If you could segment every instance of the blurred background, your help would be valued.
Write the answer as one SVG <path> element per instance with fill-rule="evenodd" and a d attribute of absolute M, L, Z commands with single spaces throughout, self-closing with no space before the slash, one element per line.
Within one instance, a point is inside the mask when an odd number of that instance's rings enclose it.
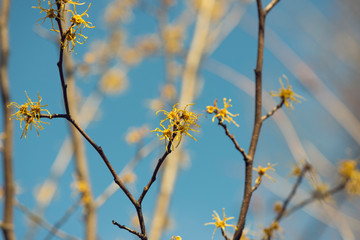
<path fill-rule="evenodd" d="M 87 38 L 85 44 L 78 44 L 65 60 L 66 75 L 72 86 L 71 102 L 80 124 L 97 144 L 101 146 L 116 171 L 120 173 L 132 193 L 137 197 L 150 178 L 157 160 L 165 150 L 164 144 L 151 130 L 158 128 L 163 115 L 154 113 L 161 109 L 170 111 L 175 103 L 196 103 L 191 109 L 199 114 L 200 133 L 193 132 L 196 142 L 190 138 L 184 139 L 169 159 L 143 202 L 143 209 L 150 239 L 169 239 L 174 235 L 179 235 L 184 239 L 211 239 L 214 228 L 203 224 L 212 221 L 212 210 L 220 214 L 224 207 L 226 215 L 236 217 L 227 223 L 235 224 L 240 210 L 243 190 L 244 174 L 243 160 L 221 127 L 204 110 L 217 99 L 221 108 L 223 98 L 231 99 L 230 113 L 239 114 L 234 119 L 240 126 L 228 125 L 241 147 L 248 150 L 254 119 L 254 72 L 257 49 L 257 17 L 256 2 L 249 0 L 216 0 L 208 19 L 201 17 L 201 0 L 116 0 L 90 1 L 76 8 L 78 13 L 83 13 L 91 2 L 87 20 L 97 27 L 81 29 Z M 291 110 L 284 107 L 272 117 L 264 122 L 255 158 L 255 166 L 273 164 L 276 172 L 268 172 L 276 182 L 265 178 L 258 190 L 254 193 L 246 224 L 248 239 L 261 239 L 262 229 L 270 224 L 274 217 L 273 204 L 286 198 L 296 180 L 290 173 L 296 164 L 307 160 L 313 167 L 315 173 L 304 181 L 291 205 L 309 197 L 316 186 L 325 183 L 331 188 L 338 183 L 337 168 L 339 161 L 346 159 L 359 160 L 360 130 L 360 87 L 359 74 L 360 55 L 359 0 L 350 0 L 279 1 L 266 20 L 263 78 L 264 115 L 280 101 L 268 94 L 281 88 L 278 78 L 286 75 L 295 93 L 305 98 Z M 49 233 L 42 221 L 53 226 L 65 216 L 67 217 L 59 229 L 73 237 L 84 239 L 84 209 L 79 202 L 79 189 L 76 185 L 78 167 L 74 153 L 81 151 L 86 163 L 96 210 L 98 239 L 138 239 L 129 233 L 114 226 L 112 220 L 137 229 L 136 211 L 124 194 L 112 185 L 113 180 L 97 152 L 80 138 L 76 145 L 68 123 L 63 119 L 43 120 L 48 122 L 37 138 L 36 131 L 29 131 L 27 138 L 20 139 L 22 131 L 15 121 L 14 176 L 17 188 L 15 215 L 15 231 L 18 239 L 59 239 Z M 40 9 L 34 9 L 40 2 L 34 1 L 12 1 L 9 21 L 10 41 L 9 74 L 12 100 L 21 104 L 26 101 L 25 91 L 34 102 L 38 92 L 51 113 L 65 113 L 57 65 L 59 54 L 57 33 L 50 31 L 51 23 L 48 19 L 42 24 Z M 358 196 L 350 196 L 344 191 L 333 196 L 330 200 L 313 203 L 282 220 L 279 239 L 360 239 L 360 208 Z M 214 239 L 222 239 L 219 231 L 214 234 Z M 37 214 L 36 222 L 30 212 Z M 195 60 L 195 68 L 188 64 Z M 271 1 L 263 0 L 264 7 Z"/>

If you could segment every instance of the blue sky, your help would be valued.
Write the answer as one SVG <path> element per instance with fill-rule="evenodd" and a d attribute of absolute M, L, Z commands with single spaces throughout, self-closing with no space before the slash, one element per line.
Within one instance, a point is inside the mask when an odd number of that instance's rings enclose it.
<path fill-rule="evenodd" d="M 193 133 L 198 142 L 189 139 L 183 143 L 190 158 L 189 166 L 180 170 L 171 204 L 170 215 L 174 222 L 173 228 L 165 232 L 162 239 L 169 239 L 173 235 L 180 235 L 185 239 L 210 239 L 214 228 L 203 224 L 212 221 L 211 216 L 213 209 L 220 213 L 225 207 L 227 215 L 237 217 L 241 204 L 244 166 L 241 156 L 234 148 L 222 129 L 203 111 L 217 98 L 221 104 L 224 97 L 232 99 L 231 113 L 239 113 L 235 120 L 241 127 L 230 125 L 230 130 L 244 149 L 248 149 L 252 128 L 254 99 L 222 76 L 217 75 L 210 66 L 216 61 L 226 65 L 253 82 L 256 57 L 256 40 L 253 35 L 256 31 L 256 7 L 254 2 L 243 6 L 245 12 L 241 21 L 212 54 L 205 59 L 199 73 L 203 85 L 193 110 L 203 114 L 199 119 L 200 133 Z M 316 73 L 329 89 L 359 118 L 359 113 L 351 101 L 357 86 L 354 76 L 357 70 L 341 47 L 341 40 L 339 49 L 334 49 L 332 44 L 336 36 L 343 34 L 359 40 L 359 30 L 354 27 L 355 20 L 350 16 L 344 22 L 350 25 L 338 35 L 343 23 L 336 12 L 337 8 L 346 13 L 349 9 L 339 7 L 339 2 L 322 0 L 315 3 L 308 1 L 281 1 L 267 17 L 266 47 L 264 57 L 264 92 L 281 88 L 278 79 L 283 74 L 287 75 L 295 92 L 306 98 L 299 104 L 295 104 L 295 110 L 282 109 L 292 124 L 312 163 L 320 168 L 314 149 L 318 149 L 335 167 L 339 160 L 350 158 L 359 158 L 359 145 L 308 89 L 299 79 L 301 75 L 293 71 L 292 58 L 287 62 L 273 52 L 278 36 L 284 44 L 279 51 L 289 48 Z M 56 64 L 58 57 L 58 46 L 38 34 L 49 29 L 49 21 L 40 26 L 35 23 L 41 16 L 38 10 L 30 8 L 38 2 L 13 0 L 11 5 L 10 20 L 10 51 L 9 74 L 12 100 L 21 103 L 26 101 L 25 90 L 34 101 L 38 91 L 51 113 L 63 113 L 62 91 Z M 149 101 L 159 96 L 159 89 L 165 82 L 164 59 L 159 54 L 148 58 L 128 72 L 129 87 L 122 95 L 105 97 L 95 118 L 86 131 L 104 150 L 117 172 L 134 156 L 137 147 L 128 145 L 124 140 L 129 127 L 147 124 L 151 130 L 158 127 L 159 119 L 147 106 Z M 67 121 L 54 118 L 37 137 L 35 132 L 30 132 L 27 139 L 20 139 L 21 130 L 15 122 L 14 168 L 16 183 L 21 187 L 17 199 L 32 210 L 35 206 L 34 193 L 49 175 L 49 171 L 65 138 L 69 135 Z M 247 223 L 252 232 L 268 225 L 273 216 L 272 206 L 275 201 L 280 199 L 268 185 L 277 184 L 286 191 L 283 182 L 295 182 L 287 175 L 296 162 L 275 120 L 269 119 L 264 123 L 256 156 L 256 165 L 276 164 L 276 174 L 283 177 L 274 184 L 269 180 L 255 192 Z M 111 220 L 127 224 L 135 211 L 122 192 L 118 191 L 107 203 L 98 210 L 98 232 L 101 239 L 134 239 L 130 234 L 113 226 Z M 71 187 L 73 180 L 74 164 L 70 163 L 60 180 L 58 192 L 45 214 L 45 219 L 51 223 L 55 223 L 72 204 L 76 198 Z M 85 29 L 88 39 L 85 44 L 75 47 L 77 54 L 72 54 L 76 62 L 80 63 L 93 42 L 107 39 L 109 31 L 106 27 L 103 18 L 105 9 L 110 1 L 93 1 L 89 13 L 91 22 L 95 25 L 96 29 Z M 321 234 L 309 226 L 326 226 L 308 213 L 298 212 L 284 223 L 285 239 L 298 239 Z M 90 145 L 86 143 L 86 152 L 95 196 L 99 195 L 113 180 L 100 158 Z M 135 8 L 132 22 L 125 25 L 129 45 L 140 35 L 147 34 L 157 30 L 156 19 Z M 137 196 L 151 175 L 155 160 L 164 153 L 163 143 L 136 167 L 137 181 L 130 188 Z M 83 99 L 89 96 L 101 77 L 97 74 L 85 78 L 76 73 L 76 81 Z M 61 230 L 82 238 L 81 209 L 77 209 Z M 145 198 L 143 210 L 147 219 L 151 219 L 158 187 L 156 182 Z M 26 228 L 26 221 L 23 213 L 16 209 L 15 214 L 16 233 L 19 239 L 23 238 Z M 319 239 L 340 239 L 340 235 L 332 228 L 326 228 Z M 170 10 L 170 19 L 176 19 L 184 5 L 179 3 Z M 321 173 L 324 181 L 329 181 L 330 185 L 336 183 L 335 172 Z M 347 202 L 340 207 L 348 214 L 353 205 Z M 36 239 L 43 239 L 48 232 L 40 228 Z M 185 47 L 189 46 L 192 34 L 192 27 L 185 41 Z M 145 140 L 146 144 L 157 137 L 153 132 Z M 359 208 L 351 215 L 359 220 Z M 309 234 L 303 235 L 303 229 L 310 229 Z M 217 232 L 213 239 L 221 239 Z M 166 110 L 172 109 L 170 104 Z M 306 156 L 296 156 L 300 159 Z"/>

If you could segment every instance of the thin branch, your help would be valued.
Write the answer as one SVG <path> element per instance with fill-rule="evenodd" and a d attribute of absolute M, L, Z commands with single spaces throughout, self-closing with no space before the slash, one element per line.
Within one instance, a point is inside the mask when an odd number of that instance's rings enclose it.
<path fill-rule="evenodd" d="M 316 197 L 314 196 L 311 197 L 301 202 L 285 212 L 284 217 L 288 216 L 294 212 L 315 201 L 321 199 L 323 199 L 336 193 L 344 189 L 346 184 L 346 181 L 344 182 L 324 193 L 317 193 Z"/>
<path fill-rule="evenodd" d="M 81 201 L 81 198 L 79 198 L 65 213 L 54 225 L 52 229 L 45 238 L 45 240 L 51 240 L 51 239 L 59 230 L 62 225 L 65 224 L 70 217 L 80 205 Z"/>
<path fill-rule="evenodd" d="M 151 186 L 155 181 L 156 180 L 156 176 L 162 164 L 166 158 L 172 151 L 171 149 L 172 145 L 172 141 L 169 141 L 168 146 L 167 144 L 167 149 L 161 158 L 159 159 L 154 171 L 150 180 L 146 186 L 144 188 L 138 200 L 138 203 L 141 204 L 144 198 Z M 173 135 L 173 140 L 176 135 L 176 133 L 174 137 Z"/>
<path fill-rule="evenodd" d="M 264 12 L 266 16 L 273 8 L 280 0 L 273 0 L 265 7 Z"/>
<path fill-rule="evenodd" d="M 248 159 L 245 165 L 245 173 L 244 192 L 243 199 L 240 212 L 238 219 L 237 226 L 233 239 L 236 240 L 240 240 L 242 235 L 245 224 L 247 214 L 249 207 L 252 194 L 252 180 L 253 162 L 259 137 L 262 124 L 262 112 L 261 114 L 262 106 L 262 72 L 263 64 L 264 42 L 265 18 L 265 13 L 263 9 L 261 0 L 257 0 L 258 18 L 259 18 L 258 29 L 258 38 L 257 57 L 257 61 L 255 71 L 255 115 L 253 131 L 252 135 L 248 155 L 247 153 Z"/>
<path fill-rule="evenodd" d="M 57 16 L 55 19 L 57 22 L 59 28 L 60 40 L 59 59 L 57 63 L 59 73 L 61 82 L 63 96 L 64 102 L 65 110 L 68 115 L 70 115 L 67 93 L 67 85 L 65 81 L 63 69 L 63 56 L 64 50 L 63 43 L 65 39 L 66 35 L 64 33 L 62 25 L 62 20 L 60 20 L 64 17 L 61 14 L 63 11 L 60 10 L 61 6 L 61 2 L 60 1 L 56 3 L 57 5 L 58 10 L 57 12 Z"/>
<path fill-rule="evenodd" d="M 0 16 L 0 83 L 3 114 L 4 145 L 2 150 L 3 160 L 4 197 L 3 212 L 3 223 L 1 227 L 5 239 L 9 240 L 13 240 L 16 238 L 14 233 L 13 216 L 14 186 L 13 165 L 12 161 L 13 157 L 12 155 L 13 147 L 13 123 L 9 119 L 11 115 L 11 109 L 7 108 L 7 106 L 10 102 L 10 91 L 8 75 L 8 66 L 9 44 L 9 37 L 8 24 L 10 4 L 10 0 L 3 0 L 2 2 Z"/>
<path fill-rule="evenodd" d="M 279 222 L 284 215 L 285 212 L 292 198 L 295 196 L 296 192 L 300 185 L 304 177 L 306 172 L 310 170 L 310 165 L 306 163 L 304 167 L 302 169 L 298 177 L 296 182 L 291 191 L 289 195 L 285 200 L 280 211 L 276 217 L 274 221 L 275 221 Z"/>
<path fill-rule="evenodd" d="M 50 114 L 52 115 L 41 114 L 40 117 L 49 118 L 49 119 L 58 118 L 64 118 L 70 122 L 82 135 L 92 146 L 98 153 L 101 157 L 109 170 L 113 177 L 115 182 L 122 190 L 132 203 L 134 206 L 137 205 L 137 202 L 133 196 L 123 183 L 120 178 L 115 171 L 107 158 L 101 147 L 96 144 L 86 133 L 76 122 L 76 121 L 66 114 Z"/>
<path fill-rule="evenodd" d="M 47 222 L 42 218 L 30 210 L 24 205 L 19 202 L 16 202 L 15 205 L 18 209 L 26 214 L 31 220 L 50 232 L 51 232 L 56 236 L 62 239 L 71 240 L 80 240 L 79 238 L 72 236 L 64 232 L 59 229 L 54 229 L 56 228 Z"/>
<path fill-rule="evenodd" d="M 124 225 L 122 225 L 117 222 L 113 220 L 112 219 L 112 223 L 118 227 L 122 229 L 126 230 L 131 233 L 137 236 L 141 239 L 147 239 L 145 238 L 147 237 L 142 234 L 136 231 L 129 228 Z"/>
<path fill-rule="evenodd" d="M 248 161 L 248 157 L 244 149 L 241 148 L 235 138 L 233 134 L 230 133 L 227 127 L 227 125 L 222 122 L 221 123 L 221 119 L 222 118 L 218 117 L 218 125 L 222 126 L 224 129 L 226 134 L 234 144 L 235 148 L 242 154 L 245 162 Z"/>
<path fill-rule="evenodd" d="M 224 229 L 223 228 L 219 228 L 221 229 L 222 236 L 223 236 L 225 240 L 230 240 L 230 239 L 226 234 Z"/>
<path fill-rule="evenodd" d="M 272 116 L 275 112 L 283 106 L 284 102 L 284 100 L 282 100 L 281 103 L 274 107 L 272 110 L 262 117 L 262 121 L 264 121 L 268 118 Z"/>

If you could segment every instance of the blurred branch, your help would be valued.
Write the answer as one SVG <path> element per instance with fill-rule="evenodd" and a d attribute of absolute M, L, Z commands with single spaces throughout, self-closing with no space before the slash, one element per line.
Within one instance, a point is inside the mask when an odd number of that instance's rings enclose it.
<path fill-rule="evenodd" d="M 31 220 L 50 232 L 54 235 L 62 239 L 71 240 L 79 240 L 81 239 L 72 236 L 56 228 L 44 220 L 43 218 L 32 212 L 24 205 L 17 201 L 16 200 L 15 205 L 18 209 L 26 214 Z"/>
<path fill-rule="evenodd" d="M 7 107 L 10 102 L 10 90 L 8 75 L 9 38 L 9 34 L 8 25 L 10 4 L 10 0 L 3 0 L 1 5 L 0 26 L 0 78 L 1 94 L 3 114 L 4 143 L 2 152 L 3 156 L 3 166 L 4 188 L 5 195 L 3 209 L 3 222 L 1 227 L 5 240 L 14 240 L 15 238 L 13 220 L 13 205 L 15 189 L 14 188 L 12 154 L 13 148 L 13 123 L 9 120 L 11 116 L 11 109 Z"/>
<path fill-rule="evenodd" d="M 139 161 L 147 156 L 158 146 L 159 146 L 159 142 L 157 138 L 149 143 L 138 150 L 135 155 L 127 164 L 121 171 L 118 175 L 119 175 L 121 179 L 123 175 L 134 170 L 137 165 L 138 165 Z M 102 206 L 118 189 L 118 188 L 114 182 L 113 182 L 96 198 L 95 202 L 96 208 L 98 208 Z"/>
<path fill-rule="evenodd" d="M 319 102 L 329 113 L 347 132 L 360 146 L 360 121 L 354 114 L 325 84 L 313 69 L 292 50 L 289 45 L 284 42 L 282 38 L 269 28 L 267 28 L 267 33 L 269 37 L 267 43 L 267 47 L 270 52 L 283 63 L 286 68 L 309 90 Z M 256 35 L 251 27 L 255 20 L 248 16 L 248 24 L 243 26 L 245 31 L 246 31 L 253 36 Z"/>
<path fill-rule="evenodd" d="M 211 15 L 215 1 L 213 0 L 207 0 L 205 1 L 201 1 L 201 5 L 198 14 L 195 26 L 194 34 L 190 46 L 185 62 L 185 66 L 182 78 L 182 83 L 179 104 L 180 108 L 194 101 L 197 79 L 198 69 L 203 56 L 205 54 L 207 41 L 210 31 Z M 165 164 L 164 173 L 160 187 L 161 191 L 157 199 L 157 207 L 154 214 L 150 237 L 151 240 L 157 240 L 161 238 L 162 233 L 170 202 L 177 174 L 180 154 L 174 154 L 171 159 L 170 164 Z M 184 143 L 179 146 L 176 152 L 179 153 Z"/>
<path fill-rule="evenodd" d="M 51 239 L 60 228 L 63 224 L 65 224 L 70 217 L 76 210 L 80 205 L 81 203 L 81 198 L 79 198 L 65 213 L 59 220 L 59 221 L 54 224 L 53 228 L 48 234 L 45 238 L 45 240 L 51 240 Z"/>
<path fill-rule="evenodd" d="M 76 184 L 84 184 L 85 187 L 81 193 L 82 197 L 82 203 L 84 207 L 85 238 L 87 240 L 95 240 L 97 236 L 97 222 L 96 207 L 94 202 L 88 168 L 87 159 L 85 153 L 85 149 L 83 141 L 81 136 L 75 128 L 70 126 L 70 129 L 72 140 L 73 149 L 75 157 L 76 179 L 75 178 Z M 78 112 L 77 108 L 78 104 L 75 81 L 74 76 L 74 63 L 72 57 L 68 54 L 64 57 L 66 75 L 69 88 L 68 89 L 68 100 L 71 104 L 68 106 L 71 111 L 72 115 L 76 120 L 78 117 Z"/>

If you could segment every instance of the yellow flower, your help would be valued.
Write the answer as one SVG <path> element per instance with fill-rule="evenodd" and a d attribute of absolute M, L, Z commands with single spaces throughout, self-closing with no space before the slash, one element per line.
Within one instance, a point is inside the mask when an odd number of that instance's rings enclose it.
<path fill-rule="evenodd" d="M 167 141 L 172 141 L 173 131 L 172 133 L 171 126 L 167 126 L 169 127 L 165 129 L 165 127 L 161 125 L 164 129 L 162 130 L 158 128 L 155 128 L 157 129 L 150 131 L 153 132 L 160 132 L 156 134 L 158 135 L 157 136 L 161 139 L 159 140 L 164 140 L 165 138 L 165 146 L 167 146 Z M 162 134 L 159 134 L 160 133 Z"/>
<path fill-rule="evenodd" d="M 168 53 L 173 54 L 179 53 L 181 51 L 183 47 L 184 31 L 184 27 L 179 25 L 175 26 L 170 25 L 165 27 L 163 32 L 162 33 L 162 39 L 163 37 L 165 51 Z"/>
<path fill-rule="evenodd" d="M 183 239 L 179 236 L 173 236 L 172 235 L 171 240 L 181 240 Z"/>
<path fill-rule="evenodd" d="M 73 3 L 74 11 L 70 10 L 67 10 L 73 14 L 73 15 L 70 20 L 70 21 L 72 24 L 71 28 L 76 27 L 76 32 L 79 28 L 81 34 L 81 27 L 82 25 L 84 29 L 85 27 L 90 28 L 94 28 L 96 27 L 91 25 L 93 24 L 90 22 L 85 21 L 83 18 L 83 16 L 89 17 L 89 15 L 87 13 L 91 5 L 91 3 L 90 3 L 86 11 L 79 15 L 76 10 L 76 5 L 74 4 Z"/>
<path fill-rule="evenodd" d="M 43 24 L 46 19 L 49 18 L 51 21 L 52 26 L 51 30 L 55 31 L 59 31 L 54 28 L 53 19 L 58 18 L 57 10 L 53 8 L 54 3 L 50 3 L 52 2 L 48 1 L 49 8 L 43 8 L 41 5 L 41 0 L 38 0 L 39 4 L 38 8 L 33 6 L 32 8 L 40 9 L 41 10 L 40 13 L 45 12 L 46 14 L 46 16 L 42 18 L 38 19 L 37 23 L 38 22 L 42 20 L 44 20 L 40 23 Z"/>
<path fill-rule="evenodd" d="M 348 193 L 360 195 L 360 171 L 356 169 L 357 162 L 354 160 L 345 160 L 340 163 L 339 168 L 339 172 L 340 174 L 346 182 L 345 186 Z"/>
<path fill-rule="evenodd" d="M 73 28 L 69 28 L 67 32 L 66 31 L 64 41 L 62 44 L 63 49 L 66 48 L 67 48 L 68 52 L 74 52 L 74 49 L 77 43 L 82 44 L 86 41 L 87 37 L 80 33 L 76 33 Z M 83 40 L 82 42 L 80 41 L 82 36 Z M 71 43 L 71 48 L 70 46 Z"/>
<path fill-rule="evenodd" d="M 156 116 L 160 111 L 166 116 L 165 119 L 161 120 L 160 125 L 164 130 L 157 128 L 150 132 L 158 132 L 158 136 L 161 140 L 165 139 L 165 145 L 167 145 L 167 141 L 171 141 L 175 140 L 179 141 L 177 145 L 179 145 L 182 138 L 182 133 L 189 136 L 196 141 L 196 140 L 188 131 L 194 131 L 199 132 L 196 130 L 191 128 L 191 126 L 196 125 L 194 126 L 201 127 L 196 123 L 200 114 L 198 115 L 190 111 L 186 110 L 189 105 L 195 105 L 191 104 L 186 105 L 184 109 L 179 109 L 175 107 L 179 104 L 175 104 L 170 112 L 164 110 L 160 110 L 156 112 Z M 167 129 L 163 124 L 168 120 L 168 125 Z M 159 133 L 162 133 L 161 136 Z"/>
<path fill-rule="evenodd" d="M 276 221 L 275 221 L 271 223 L 270 227 L 266 228 L 263 229 L 264 235 L 265 236 L 261 239 L 267 239 L 273 237 L 274 237 L 274 235 L 278 232 L 282 232 L 283 230 L 284 229 L 280 228 L 279 223 Z"/>
<path fill-rule="evenodd" d="M 15 119 L 20 121 L 20 126 L 23 131 L 21 137 L 21 139 L 24 135 L 26 139 L 27 137 L 27 132 L 30 128 L 31 131 L 33 126 L 36 130 L 39 137 L 39 130 L 43 129 L 41 123 L 48 124 L 50 124 L 40 120 L 40 116 L 41 112 L 46 112 L 50 115 L 49 111 L 42 108 L 48 106 L 46 105 L 41 105 L 42 98 L 40 96 L 38 92 L 38 102 L 33 102 L 29 97 L 25 91 L 27 98 L 27 102 L 22 105 L 19 105 L 19 104 L 15 102 L 11 102 L 7 107 L 9 107 L 13 106 L 19 110 L 10 116 L 12 117 L 15 116 Z M 23 129 L 22 124 L 23 120 L 25 122 L 25 126 Z"/>
<path fill-rule="evenodd" d="M 213 214 L 212 214 L 214 222 L 205 223 L 205 225 L 215 225 L 215 229 L 212 236 L 212 239 L 217 229 L 219 228 L 223 230 L 225 233 L 225 227 L 233 227 L 236 231 L 237 229 L 236 225 L 228 224 L 225 222 L 232 219 L 235 217 L 232 217 L 226 218 L 225 213 L 224 207 L 223 209 L 223 219 L 221 219 L 216 211 L 212 211 L 215 213 Z"/>
<path fill-rule="evenodd" d="M 89 5 L 86 11 L 79 15 L 76 10 L 76 5 L 83 5 L 81 4 L 76 4 L 76 2 L 71 1 L 67 1 L 67 3 L 72 4 L 74 9 L 75 10 L 66 10 L 70 12 L 71 12 L 73 16 L 72 16 L 70 20 L 71 24 L 69 28 L 65 31 L 64 38 L 62 43 L 62 47 L 68 49 L 68 51 L 74 51 L 74 48 L 77 43 L 82 44 L 86 41 L 87 37 L 83 35 L 81 31 L 81 27 L 86 28 L 84 27 L 91 28 L 95 28 L 95 26 L 92 26 L 92 23 L 84 20 L 83 18 L 84 16 L 89 17 L 87 13 L 91 5 L 91 2 Z M 71 49 L 70 46 L 70 42 L 71 44 Z M 82 37 L 82 42 L 81 40 Z"/>
<path fill-rule="evenodd" d="M 121 93 L 127 88 L 128 84 L 128 80 L 126 76 L 126 73 L 119 69 L 115 68 L 108 70 L 102 77 L 100 81 L 100 87 L 101 91 L 107 94 L 114 94 Z"/>
<path fill-rule="evenodd" d="M 357 163 L 355 160 L 345 160 L 341 162 L 339 166 L 339 171 L 340 175 L 346 179 L 347 179 L 351 178 L 355 171 L 356 171 L 356 167 Z"/>
<path fill-rule="evenodd" d="M 259 166 L 258 168 L 254 168 L 254 170 L 258 172 L 258 177 L 255 181 L 256 184 L 259 184 L 261 181 L 263 176 L 267 177 L 268 178 L 273 181 L 275 181 L 272 177 L 267 174 L 266 171 L 270 170 L 275 171 L 273 167 L 275 165 L 270 165 L 270 164 L 269 162 L 266 168 Z"/>
<path fill-rule="evenodd" d="M 215 114 L 212 119 L 213 123 L 216 117 L 221 119 L 220 121 L 222 124 L 224 120 L 225 120 L 230 123 L 232 122 L 233 123 L 238 127 L 240 126 L 231 118 L 240 115 L 238 114 L 233 114 L 228 111 L 227 108 L 233 106 L 230 104 L 231 100 L 232 99 L 227 100 L 226 98 L 223 98 L 224 106 L 224 108 L 220 109 L 217 106 L 217 100 L 215 100 L 214 105 L 215 106 L 207 106 L 207 113 L 211 114 L 214 113 L 216 113 Z"/>
<path fill-rule="evenodd" d="M 92 198 L 91 195 L 90 189 L 87 182 L 83 181 L 77 180 L 73 185 L 77 192 L 81 194 L 81 200 L 83 204 L 87 204 L 90 203 Z"/>
<path fill-rule="evenodd" d="M 282 87 L 278 90 L 280 91 L 278 92 L 271 91 L 270 94 L 271 96 L 276 97 L 280 97 L 281 99 L 284 103 L 287 108 L 291 107 L 291 109 L 294 109 L 291 101 L 297 103 L 301 101 L 297 98 L 299 98 L 303 99 L 303 97 L 295 93 L 294 92 L 291 85 L 289 85 L 289 81 L 287 77 L 284 74 L 283 76 L 287 81 L 287 87 L 285 88 L 281 78 L 280 76 L 279 81 Z"/>

